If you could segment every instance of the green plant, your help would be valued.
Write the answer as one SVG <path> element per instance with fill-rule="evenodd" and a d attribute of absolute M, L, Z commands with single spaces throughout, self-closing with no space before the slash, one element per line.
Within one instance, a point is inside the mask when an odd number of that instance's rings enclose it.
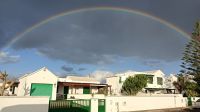
<path fill-rule="evenodd" d="M 192 34 L 192 35 L 189 41 L 185 47 L 185 50 L 183 54 L 181 68 L 182 66 L 181 72 L 180 70 L 181 74 L 179 75 L 183 75 L 183 76 L 187 74 L 195 76 L 193 80 L 197 82 L 198 86 L 200 86 L 200 21 L 197 21 L 194 26 L 194 28 Z M 200 94 L 200 89 L 196 89 L 196 90 L 191 90 L 187 93 L 191 93 L 191 91 L 195 92 L 196 91 Z M 187 88 L 182 88 L 185 89 Z"/>
<path fill-rule="evenodd" d="M 198 87 L 197 83 L 193 82 L 190 82 L 188 81 L 184 84 L 186 85 L 185 88 L 185 93 L 187 97 L 194 97 L 198 96 L 198 92 L 197 94 L 196 90 Z"/>
<path fill-rule="evenodd" d="M 179 75 L 177 81 L 173 82 L 173 84 L 178 91 L 179 93 L 183 93 L 185 86 L 185 82 L 186 82 L 184 77 L 181 75 Z"/>
<path fill-rule="evenodd" d="M 145 87 L 147 86 L 147 76 L 143 74 L 138 74 L 137 76 L 136 74 L 133 78 L 133 76 L 129 76 L 125 81 L 122 86 L 122 93 L 125 95 L 135 95 Z"/>
<path fill-rule="evenodd" d="M 180 93 L 185 95 L 183 96 L 192 97 L 198 96 L 198 94 L 196 90 L 198 89 L 198 84 L 194 82 L 192 82 L 185 77 L 185 76 L 180 75 L 179 74 L 178 79 L 175 83 L 174 81 L 173 83 L 175 87 L 179 92 Z"/>

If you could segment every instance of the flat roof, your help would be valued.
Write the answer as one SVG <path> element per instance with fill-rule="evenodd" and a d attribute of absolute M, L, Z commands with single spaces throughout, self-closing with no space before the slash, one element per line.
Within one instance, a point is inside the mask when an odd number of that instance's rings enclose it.
<path fill-rule="evenodd" d="M 64 85 L 65 86 L 88 86 L 92 87 L 90 86 L 97 87 L 102 87 L 111 86 L 107 84 L 102 84 L 88 83 L 81 83 L 67 82 L 58 82 Z"/>

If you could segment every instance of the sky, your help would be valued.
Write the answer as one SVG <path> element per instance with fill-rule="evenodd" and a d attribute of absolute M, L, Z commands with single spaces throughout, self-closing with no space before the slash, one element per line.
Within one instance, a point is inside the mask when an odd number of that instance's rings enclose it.
<path fill-rule="evenodd" d="M 200 1 L 198 0 L 56 0 L 0 0 L 0 71 L 6 71 L 12 76 L 17 77 L 27 73 L 32 72 L 40 68 L 45 66 L 59 76 L 65 76 L 71 74 L 81 75 L 98 74 L 102 74 L 102 76 L 110 75 L 110 74 L 129 70 L 138 71 L 144 71 L 160 69 L 167 75 L 171 73 L 178 73 L 180 70 L 181 59 L 185 44 L 187 43 L 195 22 L 200 19 Z"/>

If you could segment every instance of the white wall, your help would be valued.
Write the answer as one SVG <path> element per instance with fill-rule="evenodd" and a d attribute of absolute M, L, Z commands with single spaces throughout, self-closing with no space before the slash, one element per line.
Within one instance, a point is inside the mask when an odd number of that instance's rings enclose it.
<path fill-rule="evenodd" d="M 58 92 L 59 94 L 63 94 L 64 92 L 64 88 L 63 84 L 59 84 L 58 88 Z"/>
<path fill-rule="evenodd" d="M 18 95 L 17 94 L 18 90 L 18 87 L 15 87 L 14 94 Z"/>
<path fill-rule="evenodd" d="M 165 77 L 166 81 L 165 79 L 165 84 L 167 88 L 174 89 L 176 89 L 174 85 L 173 86 L 173 82 L 177 81 L 179 79 L 173 74 L 171 74 L 167 77 Z M 177 90 L 177 92 L 178 92 L 178 91 Z"/>
<path fill-rule="evenodd" d="M 200 100 L 200 97 L 191 97 L 192 102 L 196 102 L 199 98 Z"/>
<path fill-rule="evenodd" d="M 106 78 L 106 83 L 109 85 L 111 85 L 111 93 L 113 94 L 120 95 L 121 85 L 123 85 L 119 83 L 119 77 L 117 76 L 113 77 L 110 77 Z"/>
<path fill-rule="evenodd" d="M 69 92 L 67 93 L 72 94 L 83 94 L 83 87 L 76 87 L 70 86 L 69 88 Z"/>
<path fill-rule="evenodd" d="M 69 92 L 67 93 L 72 94 L 83 94 L 83 87 L 81 86 L 73 86 L 75 87 L 71 86 L 69 88 Z M 60 84 L 58 89 L 58 93 L 63 94 L 64 88 L 65 87 L 61 84 Z M 98 88 L 96 87 L 91 87 L 91 93 L 98 93 Z"/>
<path fill-rule="evenodd" d="M 199 99 L 200 99 L 200 97 L 191 97 L 192 105 L 192 106 L 199 105 L 200 107 L 199 103 L 195 102 Z M 187 98 L 186 97 L 186 99 L 187 99 Z"/>
<path fill-rule="evenodd" d="M 76 94 L 83 94 L 83 87 L 74 87 L 75 90 L 76 88 L 75 93 Z"/>
<path fill-rule="evenodd" d="M 170 97 L 137 97 L 129 96 L 113 97 L 115 96 L 110 97 L 106 97 L 106 112 L 113 112 L 134 111 L 145 110 L 160 109 L 173 108 L 182 107 L 186 107 L 187 102 L 186 101 L 182 96 L 178 95 L 174 96 L 176 97 L 168 96 Z"/>
<path fill-rule="evenodd" d="M 90 112 L 98 112 L 98 99 L 96 98 L 92 98 L 91 101 L 91 108 Z"/>
<path fill-rule="evenodd" d="M 98 88 L 96 87 L 91 87 L 91 93 L 97 94 L 98 92 Z"/>
<path fill-rule="evenodd" d="M 32 74 L 25 77 L 19 79 L 19 83 L 20 82 L 18 86 L 18 92 L 17 96 L 30 96 L 30 91 L 32 82 L 33 83 L 38 83 L 49 84 L 53 84 L 52 93 L 52 100 L 55 100 L 56 98 L 57 82 L 57 77 L 51 72 L 47 69 L 45 68 L 41 68 L 43 69 L 39 70 L 34 73 L 32 73 Z"/>
<path fill-rule="evenodd" d="M 12 96 L 6 97 L 6 96 L 4 97 L 0 97 L 0 112 L 48 112 L 49 101 L 49 97 L 20 97 Z"/>

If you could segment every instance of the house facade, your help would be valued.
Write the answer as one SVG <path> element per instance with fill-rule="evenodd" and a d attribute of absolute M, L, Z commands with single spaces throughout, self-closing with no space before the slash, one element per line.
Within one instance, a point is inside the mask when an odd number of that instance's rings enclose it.
<path fill-rule="evenodd" d="M 49 96 L 50 98 L 50 99 L 54 100 L 56 99 L 57 83 L 58 79 L 56 75 L 55 75 L 45 67 L 42 68 L 34 72 L 26 74 L 23 76 L 19 78 L 19 80 L 18 91 L 17 96 Z"/>
<path fill-rule="evenodd" d="M 83 99 L 84 97 L 80 98 L 82 97 L 79 95 L 83 95 L 85 96 L 91 94 L 89 95 L 94 94 L 103 94 L 101 91 L 100 93 L 101 89 L 108 89 L 109 86 L 106 84 L 99 84 L 101 83 L 93 78 L 89 77 L 72 76 L 68 76 L 65 78 L 59 78 L 58 83 L 58 87 L 57 94 L 62 96 L 63 94 L 64 96 L 64 98 L 74 98 Z"/>
<path fill-rule="evenodd" d="M 121 90 L 123 83 L 126 79 L 127 78 L 130 76 L 134 76 L 138 74 L 145 74 L 147 76 L 148 80 L 147 87 L 145 87 L 141 93 L 164 93 L 164 92 L 166 89 L 166 84 L 164 83 L 165 81 L 165 74 L 160 70 L 155 70 L 151 71 L 147 71 L 141 72 L 133 71 L 129 71 L 121 73 L 115 74 L 115 75 L 111 77 L 107 77 L 106 80 L 106 82 L 107 84 L 112 86 L 111 92 L 112 90 L 112 94 L 117 95 L 121 95 Z"/>
<path fill-rule="evenodd" d="M 167 89 L 168 93 L 178 93 L 178 92 L 173 83 L 174 82 L 178 81 L 178 79 L 176 75 L 174 74 L 170 74 L 169 76 L 165 77 L 165 82 L 164 82 L 166 86 L 166 91 Z"/>
<path fill-rule="evenodd" d="M 85 98 L 81 95 L 87 95 L 91 96 L 93 94 L 103 94 L 102 90 L 107 91 L 109 86 L 106 84 L 99 84 L 101 83 L 93 78 L 89 77 L 72 76 L 68 76 L 64 78 L 60 78 L 53 73 L 45 67 L 42 68 L 36 71 L 25 75 L 19 78 L 19 83 L 18 87 L 17 96 L 49 96 L 51 100 L 61 99 L 74 98 L 72 99 L 76 98 L 78 99 Z"/>

